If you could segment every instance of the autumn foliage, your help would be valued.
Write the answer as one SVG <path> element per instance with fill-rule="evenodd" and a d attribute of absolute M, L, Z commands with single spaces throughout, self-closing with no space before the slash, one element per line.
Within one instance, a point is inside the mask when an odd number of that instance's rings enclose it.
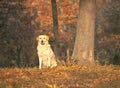
<path fill-rule="evenodd" d="M 120 41 L 119 43 L 120 37 L 119 24 L 120 18 L 119 14 L 120 10 L 120 5 L 119 0 L 96 0 L 97 8 L 96 15 L 97 15 L 96 19 L 95 42 L 95 59 L 99 60 L 102 66 L 97 63 L 94 67 L 90 67 L 77 65 L 68 65 L 64 62 L 63 66 L 59 66 L 55 68 L 45 68 L 41 70 L 37 68 L 38 64 L 38 59 L 36 49 L 37 44 L 36 40 L 36 36 L 42 33 L 46 34 L 50 36 L 50 42 L 52 47 L 53 44 L 54 34 L 52 31 L 53 25 L 52 27 L 53 22 L 52 17 L 52 12 L 50 0 L 0 0 L 0 67 L 15 67 L 13 68 L 0 68 L 0 88 L 120 88 L 120 66 L 115 66 L 110 64 L 115 64 L 120 65 Z M 78 2 L 80 0 L 57 0 L 58 20 L 59 24 L 60 44 L 60 52 L 61 59 L 66 60 L 66 50 L 69 49 L 70 51 L 70 56 L 74 45 L 76 28 L 78 15 L 78 11 L 79 7 Z M 111 3 L 106 1 L 112 1 Z"/>
<path fill-rule="evenodd" d="M 0 69 L 0 88 L 119 88 L 120 86 L 120 67 L 116 66 L 101 66 L 98 64 L 97 63 L 95 67 L 89 67 L 77 65 L 65 66 L 59 66 L 55 68 L 44 68 L 40 70 L 41 69 L 35 68 L 20 68 L 22 69 L 16 68 L 8 68 Z"/>

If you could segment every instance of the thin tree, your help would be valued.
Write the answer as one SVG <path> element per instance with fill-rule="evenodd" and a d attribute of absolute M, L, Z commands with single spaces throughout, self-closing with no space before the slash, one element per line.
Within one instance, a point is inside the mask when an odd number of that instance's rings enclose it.
<path fill-rule="evenodd" d="M 56 0 L 51 0 L 52 8 L 52 12 L 53 22 L 53 26 L 54 40 L 54 44 L 53 49 L 57 58 L 59 58 L 59 47 L 58 49 L 59 45 L 59 36 L 58 23 L 58 19 L 57 15 L 58 17 L 57 11 L 57 7 Z"/>
<path fill-rule="evenodd" d="M 79 10 L 78 21 L 77 25 L 76 38 L 73 52 L 72 57 L 72 59 L 78 63 L 78 64 L 85 65 L 90 65 L 94 64 L 94 37 L 95 21 L 95 0 L 80 0 L 79 3 Z"/>

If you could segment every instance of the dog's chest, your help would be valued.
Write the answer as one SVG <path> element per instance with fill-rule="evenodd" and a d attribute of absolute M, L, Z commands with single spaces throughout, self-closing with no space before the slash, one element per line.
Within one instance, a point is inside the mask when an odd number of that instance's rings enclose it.
<path fill-rule="evenodd" d="M 45 55 L 45 56 L 50 54 L 51 51 L 50 46 L 38 46 L 37 49 L 39 54 L 43 56 Z"/>

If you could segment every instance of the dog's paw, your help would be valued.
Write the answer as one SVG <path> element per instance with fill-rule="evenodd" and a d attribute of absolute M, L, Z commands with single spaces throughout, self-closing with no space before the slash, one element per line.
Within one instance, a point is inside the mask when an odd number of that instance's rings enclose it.
<path fill-rule="evenodd" d="M 41 69 L 40 65 L 39 68 L 40 69 Z"/>

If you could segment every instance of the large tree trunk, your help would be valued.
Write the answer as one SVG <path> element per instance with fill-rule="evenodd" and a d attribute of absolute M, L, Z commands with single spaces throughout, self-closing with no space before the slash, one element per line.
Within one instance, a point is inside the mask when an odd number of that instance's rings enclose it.
<path fill-rule="evenodd" d="M 58 19 L 57 15 L 58 17 L 57 13 L 57 9 L 56 0 L 51 0 L 52 7 L 52 11 L 53 21 L 53 26 L 54 40 L 54 44 L 53 49 L 57 58 L 59 58 L 59 47 L 58 49 L 59 45 L 59 37 L 58 24 Z"/>
<path fill-rule="evenodd" d="M 94 37 L 95 21 L 95 0 L 80 0 L 79 5 L 79 9 L 78 22 L 77 27 L 76 38 L 73 52 L 72 56 L 72 60 L 73 59 L 79 63 L 79 64 L 86 65 L 90 65 L 94 64 Z"/>

